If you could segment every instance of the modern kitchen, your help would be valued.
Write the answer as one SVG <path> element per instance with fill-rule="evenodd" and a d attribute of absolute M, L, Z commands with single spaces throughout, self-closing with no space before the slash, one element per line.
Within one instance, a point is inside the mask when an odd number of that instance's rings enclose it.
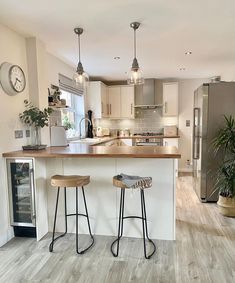
<path fill-rule="evenodd" d="M 0 128 L 2 133 L 0 141 L 1 156 L 0 161 L 0 282 L 213 282 L 235 282 L 235 185 L 235 142 L 235 85 L 232 28 L 234 21 L 235 4 L 230 0 L 223 8 L 218 1 L 183 1 L 177 4 L 167 1 L 125 1 L 90 0 L 84 3 L 73 0 L 69 6 L 63 1 L 40 2 L 40 7 L 25 0 L 17 7 L 17 0 L 1 0 L 0 19 L 1 42 L 0 47 Z M 204 16 L 198 22 L 198 13 Z"/>

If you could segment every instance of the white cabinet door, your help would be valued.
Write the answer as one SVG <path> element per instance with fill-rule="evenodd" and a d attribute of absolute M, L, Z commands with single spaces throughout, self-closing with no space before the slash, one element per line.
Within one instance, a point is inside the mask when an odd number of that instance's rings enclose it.
<path fill-rule="evenodd" d="M 108 87 L 108 91 L 109 107 L 109 117 L 112 118 L 120 118 L 121 113 L 120 108 L 120 86 L 110 86 L 112 87 Z"/>
<path fill-rule="evenodd" d="M 176 138 L 164 138 L 163 141 L 163 146 L 175 146 L 178 150 L 178 139 Z M 175 172 L 177 178 L 178 176 L 178 159 L 175 159 Z"/>
<path fill-rule="evenodd" d="M 109 115 L 109 108 L 108 91 L 107 86 L 102 83 L 101 86 L 101 108 L 102 118 L 107 118 Z"/>
<path fill-rule="evenodd" d="M 132 86 L 121 86 L 121 118 L 134 118 L 134 107 L 133 109 L 134 103 L 134 87 Z"/>
<path fill-rule="evenodd" d="M 95 118 L 103 118 L 108 117 L 108 104 L 107 87 L 105 84 L 100 81 L 96 81 L 92 82 L 89 82 L 89 85 L 87 89 L 86 100 L 86 109 L 88 110 L 92 110 L 94 119 Z"/>
<path fill-rule="evenodd" d="M 172 82 L 168 83 L 163 83 L 163 116 L 178 116 L 178 83 L 176 82 Z"/>

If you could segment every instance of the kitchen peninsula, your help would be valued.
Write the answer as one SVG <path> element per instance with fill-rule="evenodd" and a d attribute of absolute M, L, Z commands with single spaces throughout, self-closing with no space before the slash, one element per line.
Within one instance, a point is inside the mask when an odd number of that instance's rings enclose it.
<path fill-rule="evenodd" d="M 37 240 L 40 240 L 48 231 L 52 231 L 52 227 L 56 194 L 56 190 L 50 186 L 50 177 L 55 174 L 64 174 L 91 175 L 91 183 L 85 188 L 91 224 L 94 234 L 112 236 L 116 234 L 119 205 L 118 207 L 120 190 L 112 186 L 112 177 L 120 173 L 143 176 L 151 176 L 153 180 L 152 188 L 146 190 L 146 207 L 148 215 L 149 236 L 154 239 L 175 240 L 175 159 L 180 158 L 180 155 L 175 147 L 161 146 L 144 146 L 140 147 L 136 146 L 92 146 L 82 143 L 71 143 L 66 147 L 49 147 L 44 150 L 36 151 L 15 151 L 2 154 L 5 158 L 28 159 L 32 159 L 34 164 L 36 219 Z M 139 199 L 139 191 L 130 189 L 126 194 L 126 198 L 125 215 L 140 214 Z M 127 222 L 132 220 L 132 225 L 125 225 L 124 236 L 135 237 L 141 237 L 141 223 L 133 222 L 138 220 L 128 219 Z M 57 232 L 64 232 L 63 201 L 59 203 Z M 68 202 L 68 209 L 71 214 L 74 209 L 74 190 L 68 190 L 67 200 Z M 81 224 L 79 228 L 80 233 L 87 233 L 86 228 L 86 223 L 83 223 L 84 219 L 81 219 Z M 75 226 L 75 219 L 71 218 L 69 221 L 70 232 L 74 232 Z M 79 201 L 79 208 L 83 210 L 82 202 Z"/>

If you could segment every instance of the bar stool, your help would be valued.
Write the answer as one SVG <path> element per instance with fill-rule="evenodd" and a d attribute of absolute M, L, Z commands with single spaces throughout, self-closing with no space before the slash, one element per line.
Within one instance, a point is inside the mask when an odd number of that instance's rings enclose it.
<path fill-rule="evenodd" d="M 146 209 L 145 204 L 144 189 L 146 188 L 150 188 L 152 185 L 152 178 L 148 177 L 148 178 L 139 179 L 139 181 L 136 181 L 134 185 L 130 187 L 131 186 L 127 186 L 125 182 L 122 181 L 120 177 L 122 175 L 118 175 L 113 177 L 113 185 L 121 189 L 120 201 L 119 216 L 118 235 L 116 239 L 112 242 L 111 247 L 111 251 L 114 257 L 117 257 L 119 252 L 119 243 L 121 238 L 123 234 L 123 220 L 129 218 L 134 218 L 141 219 L 142 221 L 143 240 L 144 248 L 144 255 L 146 259 L 150 259 L 155 252 L 156 251 L 156 247 L 153 241 L 149 238 L 148 234 L 147 221 Z M 142 216 L 124 216 L 124 206 L 125 194 L 125 190 L 131 188 L 140 189 L 141 208 L 141 212 Z M 146 247 L 146 238 L 151 243 L 153 247 L 153 251 L 148 255 L 147 256 Z M 116 252 L 112 251 L 115 244 L 117 244 Z M 132 176 L 124 175 L 126 176 L 133 180 L 136 176 Z M 146 182 L 146 179 L 150 181 Z"/>
<path fill-rule="evenodd" d="M 63 175 L 55 175 L 51 177 L 51 185 L 54 187 L 58 187 L 57 192 L 54 220 L 53 231 L 52 240 L 49 246 L 49 251 L 51 252 L 53 251 L 54 243 L 55 241 L 64 236 L 67 232 L 67 217 L 70 216 L 76 216 L 76 251 L 78 254 L 82 254 L 86 252 L 89 248 L 93 246 L 94 242 L 94 238 L 91 232 L 90 224 L 89 219 L 87 207 L 84 190 L 84 186 L 90 183 L 90 176 L 85 176 L 71 175 L 67 176 Z M 87 221 L 89 233 L 91 237 L 91 242 L 89 246 L 84 249 L 80 251 L 79 252 L 78 241 L 78 216 L 83 216 L 87 218 Z M 64 195 L 65 217 L 65 232 L 61 235 L 60 235 L 55 238 L 55 231 L 57 214 L 59 195 L 60 191 L 60 187 L 64 187 Z M 76 189 L 76 213 L 71 214 L 67 214 L 67 206 L 66 189 L 69 187 L 75 187 Z M 84 214 L 78 213 L 78 188 L 79 186 L 82 190 L 83 198 L 85 209 L 86 214 Z"/>

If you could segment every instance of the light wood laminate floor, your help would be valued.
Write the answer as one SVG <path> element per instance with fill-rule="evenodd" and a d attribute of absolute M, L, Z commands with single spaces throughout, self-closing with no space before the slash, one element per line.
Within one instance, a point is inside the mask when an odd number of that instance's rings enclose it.
<path fill-rule="evenodd" d="M 176 283 L 192 282 L 215 283 L 235 283 L 235 219 L 222 217 L 218 212 L 216 204 L 200 203 L 192 189 L 192 177 L 178 177 L 177 188 L 177 206 L 176 241 L 155 241 L 158 250 L 150 261 L 143 258 L 142 239 L 124 238 L 121 243 L 120 256 L 115 259 L 110 252 L 110 244 L 114 238 L 110 237 L 96 236 L 96 244 L 90 251 L 81 256 L 76 255 L 74 248 L 74 235 L 70 234 L 58 241 L 52 254 L 47 251 L 50 240 L 50 234 L 38 243 L 35 239 L 21 238 L 15 238 L 0 249 L 0 282 L 8 283 L 13 282 L 57 282 L 90 282 L 98 283 L 129 282 L 152 283 L 163 282 Z M 85 243 L 88 238 L 83 234 L 80 243 Z"/>

